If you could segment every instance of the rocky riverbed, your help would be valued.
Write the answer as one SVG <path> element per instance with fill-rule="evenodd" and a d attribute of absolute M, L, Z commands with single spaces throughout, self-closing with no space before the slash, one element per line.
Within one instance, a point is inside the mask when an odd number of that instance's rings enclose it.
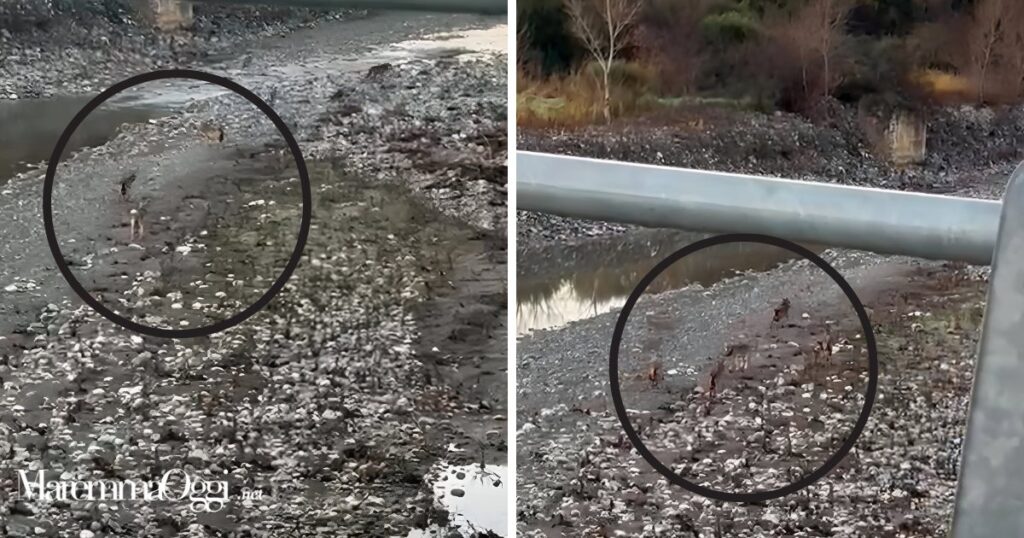
<path fill-rule="evenodd" d="M 987 269 L 830 249 L 821 254 L 849 281 L 867 308 L 878 341 L 881 372 L 875 408 L 854 449 L 830 474 L 808 488 L 773 501 L 745 504 L 715 502 L 671 484 L 647 463 L 625 437 L 608 395 L 608 348 L 621 301 L 608 287 L 631 289 L 637 266 L 620 264 L 621 253 L 634 253 L 640 267 L 657 251 L 657 258 L 694 240 L 687 233 L 572 220 L 520 211 L 517 217 L 519 280 L 544 291 L 544 283 L 610 273 L 590 288 L 596 314 L 519 336 L 517 347 L 517 396 L 518 530 L 521 536 L 938 536 L 948 534 L 987 279 Z M 713 489 L 743 493 L 768 490 L 790 483 L 820 466 L 845 440 L 864 402 L 867 368 L 863 335 L 845 298 L 823 273 L 804 262 L 789 262 L 704 284 L 666 285 L 645 294 L 630 318 L 621 349 L 618 375 L 631 424 L 657 459 L 684 478 Z M 968 108 L 936 112 L 930 120 L 930 156 L 921 166 L 896 169 L 872 157 L 842 109 L 829 124 L 812 124 L 792 115 L 700 110 L 662 120 L 647 120 L 567 131 L 520 132 L 520 149 L 610 159 L 986 198 L 999 198 L 1024 146 L 1018 109 L 992 111 Z M 771 328 L 773 309 L 787 296 L 793 303 L 788 320 Z M 834 338 L 826 360 L 815 347 L 827 327 Z"/>
<path fill-rule="evenodd" d="M 519 344 L 527 360 L 520 362 L 518 457 L 520 472 L 518 529 L 521 536 L 836 536 L 941 536 L 948 533 L 985 290 L 984 276 L 958 267 L 882 267 L 887 278 L 875 274 L 863 284 L 855 283 L 876 327 L 882 368 L 876 405 L 853 452 L 819 482 L 799 492 L 775 500 L 750 504 L 722 503 L 697 496 L 669 483 L 642 460 L 625 437 L 607 398 L 597 389 L 590 397 L 535 405 L 538 375 L 550 380 L 540 358 L 528 358 L 534 346 Z M 647 377 L 646 363 L 634 360 L 623 363 L 620 376 L 632 424 L 653 454 L 687 480 L 718 490 L 744 493 L 769 490 L 791 483 L 822 464 L 846 437 L 863 404 L 866 368 L 862 335 L 848 313 L 811 308 L 802 299 L 798 313 L 810 309 L 810 317 L 801 317 L 772 336 L 747 333 L 761 343 L 748 368 L 724 373 L 714 399 L 708 393 L 706 366 L 664 358 L 664 379 L 654 386 Z M 816 363 L 798 353 L 817 323 L 832 323 L 838 342 L 830 360 Z M 605 357 L 595 354 L 593 367 L 602 367 Z M 669 297 L 658 297 L 660 305 L 672 303 Z"/>
<path fill-rule="evenodd" d="M 282 36 L 326 21 L 353 19 L 367 15 L 364 11 L 294 9 L 290 8 L 231 6 L 208 4 L 196 5 L 196 20 L 189 29 L 176 32 L 161 32 L 144 19 L 129 3 L 118 0 L 88 0 L 72 3 L 54 2 L 50 0 L 13 0 L 0 4 L 0 99 L 22 99 L 97 92 L 128 74 L 240 54 L 263 38 Z"/>
<path fill-rule="evenodd" d="M 306 154 L 313 195 L 313 223 L 303 257 L 287 286 L 266 308 L 235 328 L 200 339 L 169 340 L 140 336 L 104 320 L 74 297 L 48 259 L 38 212 L 41 171 L 29 171 L 3 185 L 4 225 L 11 231 L 3 267 L 5 315 L 15 324 L 0 337 L 2 526 L 10 536 L 282 536 L 396 536 L 420 529 L 429 536 L 468 531 L 462 505 L 438 501 L 463 490 L 443 469 L 477 468 L 493 488 L 506 457 L 505 248 L 503 199 L 504 145 L 492 147 L 489 136 L 505 127 L 492 110 L 505 104 L 501 51 L 459 49 L 437 58 L 438 46 L 410 51 L 400 44 L 442 31 L 461 33 L 495 28 L 499 21 L 476 17 L 386 14 L 359 21 L 332 21 L 254 46 L 245 57 L 230 56 L 188 66 L 221 71 L 265 97 L 288 123 Z M 69 155 L 60 166 L 54 198 L 59 235 L 73 270 L 90 292 L 133 320 L 162 327 L 197 327 L 236 313 L 265 291 L 293 249 L 301 203 L 296 167 L 270 123 L 250 105 L 231 95 L 203 92 L 178 111 L 146 123 L 124 126 L 108 143 Z M 227 480 L 231 497 L 223 509 L 203 512 L 183 501 L 151 502 L 40 501 L 17 498 L 19 471 L 47 470 L 46 480 L 154 480 L 177 468 L 209 482 Z M 134 245 L 127 237 L 128 209 L 147 199 L 148 233 Z M 457 108 L 423 85 L 435 77 L 461 89 Z M 331 96 L 358 98 L 364 109 L 336 118 Z M 118 200 L 117 181 L 135 169 L 140 173 L 128 201 Z M 225 129 L 225 141 L 213 144 L 199 136 L 198 127 L 212 123 Z M 367 79 L 365 70 L 388 57 L 396 69 L 380 79 Z M 418 141 L 415 151 L 389 145 L 395 140 Z"/>

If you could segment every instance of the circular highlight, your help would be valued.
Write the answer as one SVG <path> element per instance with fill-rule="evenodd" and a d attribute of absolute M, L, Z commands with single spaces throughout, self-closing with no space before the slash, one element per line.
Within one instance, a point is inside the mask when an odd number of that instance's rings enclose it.
<path fill-rule="evenodd" d="M 43 220 L 49 249 L 62 275 L 78 296 L 87 304 L 105 318 L 126 329 L 150 336 L 165 338 L 192 338 L 208 336 L 228 329 L 240 324 L 265 307 L 281 291 L 296 269 L 307 242 L 312 220 L 312 202 L 311 185 L 307 168 L 296 139 L 278 114 L 256 94 L 230 79 L 201 71 L 182 69 L 170 69 L 150 72 L 128 78 L 115 84 L 95 97 L 81 109 L 64 130 L 51 155 L 48 165 L 43 188 Z M 226 319 L 206 326 L 183 329 L 168 329 L 144 325 L 126 318 L 114 312 L 90 295 L 71 271 L 60 249 L 54 228 L 52 210 L 52 192 L 57 167 L 70 138 L 87 116 L 112 97 L 127 89 L 144 83 L 164 79 L 190 79 L 218 85 L 241 96 L 254 105 L 270 119 L 285 140 L 296 163 L 302 189 L 302 210 L 300 227 L 295 246 L 284 269 L 266 292 L 247 308 Z"/>
<path fill-rule="evenodd" d="M 811 485 L 825 476 L 849 453 L 864 430 L 876 397 L 879 372 L 876 341 L 865 308 L 849 284 L 836 269 L 815 253 L 793 242 L 776 237 L 757 234 L 727 234 L 707 238 L 693 243 L 675 252 L 660 262 L 643 277 L 629 296 L 618 317 L 613 334 L 609 359 L 609 371 L 611 395 L 617 416 L 626 434 L 633 446 L 648 463 L 671 483 L 698 495 L 721 501 L 745 503 L 757 503 L 779 498 L 796 492 Z M 869 376 L 864 405 L 850 434 L 838 450 L 819 467 L 799 480 L 777 489 L 744 493 L 716 490 L 693 482 L 682 477 L 658 460 L 644 444 L 630 422 L 622 397 L 618 371 L 619 348 L 628 318 L 635 305 L 646 289 L 659 275 L 673 264 L 691 254 L 713 246 L 737 242 L 750 242 L 774 246 L 790 251 L 811 261 L 837 283 L 853 306 L 861 325 L 867 345 L 869 365 Z"/>

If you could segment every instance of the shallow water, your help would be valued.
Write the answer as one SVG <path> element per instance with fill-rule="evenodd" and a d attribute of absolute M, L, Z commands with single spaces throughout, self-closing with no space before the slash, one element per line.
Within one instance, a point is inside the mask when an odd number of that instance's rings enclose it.
<path fill-rule="evenodd" d="M 558 328 L 572 322 L 597 316 L 621 307 L 640 280 L 659 262 L 687 243 L 667 241 L 654 245 L 652 249 L 643 255 L 638 255 L 636 249 L 618 249 L 610 244 L 600 262 L 568 266 L 565 271 L 536 278 L 526 275 L 520 276 L 517 286 L 517 334 L 521 336 L 535 330 Z M 747 272 L 763 272 L 793 258 L 788 252 L 771 246 L 749 243 L 738 243 L 717 246 L 697 252 L 671 265 L 645 290 L 647 294 L 679 289 L 694 285 L 708 287 L 721 280 Z"/>
<path fill-rule="evenodd" d="M 505 537 L 507 526 L 507 487 L 508 467 L 503 465 L 487 465 L 482 468 L 478 464 L 456 466 L 441 464 L 431 475 L 438 474 L 439 478 L 432 484 L 436 506 L 449 511 L 449 525 L 443 529 L 435 526 L 427 529 L 412 529 L 407 538 L 425 538 L 437 536 L 447 536 L 451 529 L 456 529 L 466 537 L 478 533 L 492 532 Z"/>
<path fill-rule="evenodd" d="M 507 47 L 507 25 L 500 25 L 491 28 L 450 33 L 435 34 L 421 40 L 409 40 L 396 44 L 392 50 L 404 51 L 424 57 L 439 56 L 464 55 L 469 58 L 481 57 L 488 53 L 503 52 Z"/>
<path fill-rule="evenodd" d="M 299 62 L 275 66 L 261 73 L 237 67 L 234 56 L 211 61 L 209 70 L 226 73 L 228 77 L 253 90 L 266 86 L 274 87 L 275 81 L 296 77 L 318 77 L 326 74 L 357 73 L 382 63 L 396 63 L 452 57 L 475 58 L 487 53 L 505 50 L 507 26 L 497 25 L 491 28 L 430 35 L 423 39 L 407 40 L 380 47 L 354 56 L 343 49 L 317 50 L 307 55 Z M 25 171 L 48 160 L 61 134 L 73 118 L 95 95 L 84 95 L 10 101 L 0 99 L 0 184 Z M 65 156 L 80 148 L 100 146 L 110 140 L 122 124 L 138 123 L 169 114 L 190 104 L 227 94 L 229 90 L 208 83 L 191 80 L 162 80 L 131 88 L 111 98 L 87 118 L 70 139 Z M 260 95 L 274 106 L 271 95 Z"/>
<path fill-rule="evenodd" d="M 89 100 L 87 96 L 11 101 L 0 100 L 0 184 L 36 164 L 48 160 L 64 128 Z M 101 107 L 79 127 L 69 141 L 66 154 L 83 147 L 92 147 L 104 144 L 121 124 L 142 122 L 167 112 L 156 105 L 127 104 Z"/>

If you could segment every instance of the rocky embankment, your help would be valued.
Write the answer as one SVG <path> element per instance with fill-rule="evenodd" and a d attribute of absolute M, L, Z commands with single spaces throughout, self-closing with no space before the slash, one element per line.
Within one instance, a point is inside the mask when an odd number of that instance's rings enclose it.
<path fill-rule="evenodd" d="M 1011 172 L 1024 156 L 1024 107 L 993 109 L 968 107 L 934 110 L 928 119 L 928 157 L 922 165 L 894 167 L 873 155 L 856 124 L 856 110 L 835 106 L 830 122 L 815 124 L 797 115 L 781 113 L 770 114 L 701 108 L 682 110 L 658 120 L 645 119 L 566 131 L 550 130 L 524 130 L 518 134 L 518 148 L 523 150 L 642 163 L 780 177 L 794 179 L 985 198 L 999 198 Z M 598 235 L 621 233 L 629 228 L 611 223 L 593 223 L 519 211 L 517 231 L 520 249 L 549 242 L 565 242 Z"/>
<path fill-rule="evenodd" d="M 678 536 L 913 536 L 939 536 L 948 534 L 986 285 L 985 272 L 963 267 L 884 263 L 851 279 L 869 311 L 878 344 L 881 369 L 874 409 L 854 449 L 831 473 L 812 486 L 776 500 L 749 504 L 715 502 L 668 483 L 643 460 L 625 437 L 603 385 L 604 346 L 598 343 L 611 329 L 594 334 L 595 319 L 520 340 L 518 434 L 519 489 L 518 528 L 521 536 Z M 623 343 L 619 378 L 631 423 L 654 456 L 683 478 L 720 491 L 748 493 L 782 487 L 815 470 L 838 449 L 863 406 L 867 375 L 866 343 L 851 310 L 819 284 L 799 291 L 786 284 L 794 306 L 788 319 L 772 330 L 767 323 L 771 308 L 754 309 L 727 322 L 727 342 L 747 345 L 747 363 L 713 351 L 711 360 L 695 365 L 676 335 L 702 322 L 681 309 L 698 301 L 681 290 L 649 298 L 645 308 L 634 312 L 633 331 Z M 582 350 L 570 356 L 584 364 L 566 379 L 555 379 L 551 371 L 567 367 L 549 359 L 558 348 Z M 800 272 L 790 268 L 752 287 L 755 296 Z M 826 324 L 834 339 L 829 355 L 815 355 L 813 344 L 824 337 Z M 723 364 L 713 396 L 708 392 L 715 363 Z M 555 386 L 570 381 L 573 396 L 551 397 L 571 392 Z M 731 304 L 728 290 L 713 301 Z M 657 327 L 672 329 L 659 337 Z"/>
<path fill-rule="evenodd" d="M 507 216 L 507 98 L 501 93 L 507 86 L 507 68 L 504 54 L 486 57 L 410 63 L 394 67 L 393 71 L 367 83 L 340 87 L 330 98 L 317 135 L 323 141 L 311 144 L 310 152 L 315 158 L 343 154 L 354 172 L 379 175 L 382 179 L 399 180 L 424 195 L 445 212 L 481 228 L 504 233 Z"/>

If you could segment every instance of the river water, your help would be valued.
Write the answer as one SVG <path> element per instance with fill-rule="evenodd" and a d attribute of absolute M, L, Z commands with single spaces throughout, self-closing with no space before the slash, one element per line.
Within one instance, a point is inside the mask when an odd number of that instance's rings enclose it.
<path fill-rule="evenodd" d="M 419 59 L 458 58 L 472 59 L 488 53 L 505 50 L 507 26 L 498 25 L 490 28 L 429 35 L 422 39 L 408 40 L 377 48 L 367 54 L 354 55 L 340 51 L 322 51 L 300 64 L 280 65 L 259 73 L 228 66 L 229 58 L 212 62 L 208 71 L 224 75 L 249 88 L 273 86 L 273 80 L 285 77 L 306 77 L 329 73 L 361 72 L 374 65 L 410 61 Z M 72 119 L 94 96 L 62 96 L 44 99 L 0 100 L 0 185 L 22 172 L 48 160 L 60 135 Z M 87 118 L 70 139 L 65 155 L 84 147 L 96 147 L 109 141 L 121 125 L 142 122 L 172 113 L 189 104 L 225 94 L 228 90 L 206 83 L 188 80 L 151 82 L 125 91 L 107 101 Z M 264 100 L 271 100 L 270 96 L 263 95 Z"/>
<path fill-rule="evenodd" d="M 558 328 L 575 321 L 589 318 L 620 308 L 641 279 L 659 262 L 677 250 L 708 235 L 692 232 L 659 232 L 641 248 L 627 248 L 621 238 L 598 239 L 576 247 L 586 252 L 575 252 L 570 262 L 557 264 L 552 261 L 545 265 L 560 267 L 556 270 L 519 275 L 517 285 L 517 334 L 521 336 L 532 331 Z M 719 281 L 745 273 L 767 271 L 793 258 L 790 252 L 771 246 L 752 243 L 732 243 L 701 250 L 674 263 L 650 284 L 644 293 L 655 293 L 694 286 L 709 287 Z M 810 246 L 816 252 L 822 249 Z"/>

